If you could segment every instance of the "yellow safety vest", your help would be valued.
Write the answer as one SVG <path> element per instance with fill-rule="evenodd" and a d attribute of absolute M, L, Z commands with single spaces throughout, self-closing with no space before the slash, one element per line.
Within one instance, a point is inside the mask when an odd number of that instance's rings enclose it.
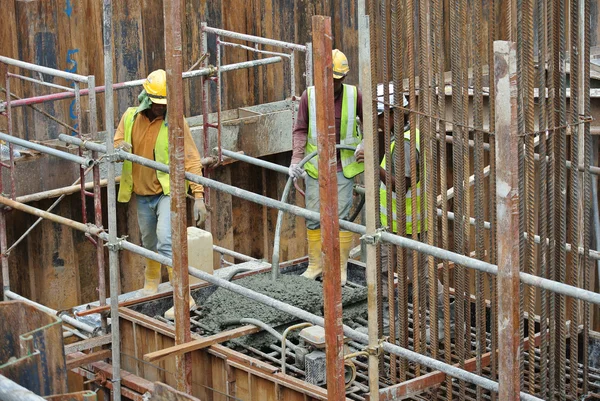
<path fill-rule="evenodd" d="M 154 161 L 168 165 L 169 164 L 168 139 L 168 131 L 167 124 L 163 121 L 154 146 Z M 125 160 L 123 165 L 118 196 L 118 201 L 124 203 L 129 202 L 133 189 L 132 166 L 132 162 Z M 132 145 L 132 130 L 136 115 L 135 112 L 137 108 L 132 107 L 127 109 L 124 115 L 124 141 Z M 170 183 L 169 174 L 160 171 L 156 171 L 158 180 L 163 190 L 164 195 L 170 195 Z M 186 182 L 186 190 L 187 188 L 187 180 Z"/>
<path fill-rule="evenodd" d="M 387 191 L 385 183 L 381 181 L 380 186 L 380 219 L 382 227 L 387 227 L 389 228 L 387 216 Z M 407 191 L 405 197 L 406 225 L 406 234 L 412 234 L 412 188 Z M 396 197 L 396 193 L 392 192 L 392 229 L 394 233 L 397 233 Z M 421 205 L 421 183 L 419 179 L 416 186 L 417 219 L 420 219 Z M 416 133 L 416 141 L 417 151 L 420 152 L 419 135 L 419 131 L 417 128 Z M 404 131 L 404 141 L 410 141 L 410 130 Z M 384 157 L 380 166 L 385 170 L 386 168 L 386 159 Z M 417 226 L 417 232 L 421 233 L 421 225 L 419 220 Z M 391 143 L 391 152 L 393 152 L 395 147 L 395 141 Z M 401 167 L 404 171 L 404 166 Z"/>
<path fill-rule="evenodd" d="M 362 141 L 362 136 L 356 122 L 356 113 L 358 98 L 358 91 L 355 86 L 343 84 L 342 110 L 340 126 L 340 144 L 355 147 Z M 308 114 L 309 118 L 307 142 L 305 148 L 305 156 L 317 150 L 316 105 L 314 86 L 307 88 L 308 104 Z M 354 152 L 349 150 L 341 150 L 340 155 L 344 177 L 351 178 L 364 171 L 364 164 L 356 162 Z M 316 155 L 305 165 L 305 169 L 312 178 L 318 179 L 318 158 Z"/>

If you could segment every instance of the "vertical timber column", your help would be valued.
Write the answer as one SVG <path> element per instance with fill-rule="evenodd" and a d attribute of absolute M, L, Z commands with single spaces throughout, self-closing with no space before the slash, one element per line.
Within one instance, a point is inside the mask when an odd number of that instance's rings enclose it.
<path fill-rule="evenodd" d="M 375 146 L 371 146 L 376 138 L 373 123 L 373 89 L 371 64 L 370 27 L 369 15 L 366 14 L 366 0 L 358 0 L 357 12 L 358 16 L 359 64 L 359 85 L 362 89 L 363 109 L 363 139 L 366 144 L 364 165 L 365 169 L 364 176 L 372 179 L 365 179 L 365 219 L 367 235 L 375 235 L 379 213 L 379 205 L 375 200 L 375 195 L 379 187 L 379 182 L 375 180 L 375 171 L 379 169 L 378 163 L 375 159 Z M 368 292 L 368 343 L 370 351 L 378 348 L 378 314 L 377 295 L 378 289 L 377 270 L 377 250 L 374 241 L 367 245 L 366 241 L 361 241 L 361 248 L 366 247 L 366 277 Z M 379 401 L 379 357 L 375 352 L 371 352 L 368 360 L 369 396 L 371 401 Z"/>
<path fill-rule="evenodd" d="M 312 16 L 313 44 L 314 76 L 317 117 L 316 127 L 318 139 L 320 211 L 320 221 L 322 237 L 323 265 L 324 315 L 325 320 L 327 385 L 328 401 L 345 400 L 341 287 L 338 208 L 336 142 L 332 60 L 332 41 L 331 18 L 322 16 Z"/>
<path fill-rule="evenodd" d="M 112 7 L 112 0 L 103 0 L 103 45 L 105 96 L 105 125 L 107 133 L 106 138 L 106 146 L 108 154 L 114 154 L 114 108 L 113 85 L 113 55 L 112 18 L 113 14 Z M 109 234 L 109 258 L 110 296 L 112 300 L 118 300 L 120 285 L 119 255 L 117 245 L 116 189 L 115 178 L 115 169 L 114 162 L 110 161 L 108 165 L 107 176 L 107 210 Z M 111 302 L 111 346 L 112 352 L 111 359 L 113 370 L 113 377 L 112 381 L 113 391 L 112 397 L 113 401 L 121 401 L 120 339 L 118 301 Z"/>
<path fill-rule="evenodd" d="M 494 63 L 496 94 L 495 101 L 495 117 L 496 131 L 495 135 L 497 172 L 496 189 L 498 232 L 498 321 L 499 357 L 499 399 L 507 401 L 519 399 L 520 381 L 519 278 L 519 215 L 518 166 L 514 161 L 514 155 L 518 153 L 518 134 L 516 122 L 517 104 L 516 46 L 514 42 L 496 41 L 494 45 Z"/>
<path fill-rule="evenodd" d="M 175 322 L 176 345 L 191 341 L 189 303 L 188 251 L 187 238 L 186 213 L 185 168 L 183 104 L 182 59 L 182 39 L 181 35 L 182 17 L 182 0 L 164 1 L 165 51 L 166 61 L 169 149 L 171 212 L 172 247 L 175 251 L 172 256 L 173 267 Z M 191 354 L 187 353 L 176 357 L 176 380 L 178 390 L 191 394 Z"/>

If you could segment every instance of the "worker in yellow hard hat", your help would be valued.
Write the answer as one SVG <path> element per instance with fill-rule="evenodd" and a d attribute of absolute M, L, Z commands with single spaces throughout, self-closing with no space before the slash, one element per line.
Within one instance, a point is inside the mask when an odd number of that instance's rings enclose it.
<path fill-rule="evenodd" d="M 315 91 L 314 87 L 309 87 L 302 95 L 293 134 L 293 153 L 288 175 L 296 179 L 304 176 L 306 191 L 306 208 L 312 211 L 319 212 L 318 157 L 311 159 L 304 167 L 305 171 L 299 167 L 299 162 L 307 155 L 317 150 L 316 113 Z M 357 122 L 357 118 L 362 119 L 362 96 L 360 91 L 356 86 L 344 84 L 344 80 L 350 70 L 347 58 L 340 50 L 336 49 L 332 51 L 336 139 L 337 143 L 354 147 L 361 143 L 362 137 Z M 347 150 L 337 151 L 338 214 L 343 220 L 348 218 L 352 202 L 354 177 L 364 171 L 364 165 L 356 161 L 353 151 Z M 306 221 L 307 229 L 309 264 L 303 276 L 313 280 L 322 274 L 321 245 L 321 235 L 319 221 Z M 352 242 L 352 233 L 347 231 L 339 231 L 340 241 L 341 281 L 344 286 L 347 279 L 347 263 Z"/>
<path fill-rule="evenodd" d="M 115 147 L 145 158 L 169 165 L 167 114 L 167 96 L 166 74 L 164 70 L 160 69 L 151 73 L 142 85 L 144 89 L 138 97 L 139 106 L 127 108 L 121 119 L 114 138 Z M 134 192 L 136 201 L 138 222 L 143 246 L 168 258 L 172 258 L 170 207 L 170 186 L 168 174 L 124 160 L 118 196 L 118 201 L 128 203 Z M 192 138 L 189 126 L 184 120 L 185 170 L 198 175 L 202 175 L 202 167 L 199 153 Z M 145 281 L 143 289 L 137 292 L 139 296 L 148 296 L 158 292 L 158 286 L 161 280 L 161 264 L 147 258 L 145 272 Z M 207 216 L 202 185 L 187 182 L 195 199 L 193 214 L 197 226 L 202 225 Z M 172 308 L 164 314 L 166 318 L 174 319 L 174 312 Z M 168 267 L 169 277 L 172 280 L 172 268 Z M 194 301 L 190 296 L 190 307 L 194 306 Z"/>

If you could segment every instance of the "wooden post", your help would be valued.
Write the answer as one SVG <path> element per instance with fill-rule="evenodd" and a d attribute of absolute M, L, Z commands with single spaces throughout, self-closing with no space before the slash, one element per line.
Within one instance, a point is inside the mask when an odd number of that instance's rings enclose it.
<path fill-rule="evenodd" d="M 327 389 L 329 401 L 345 400 L 342 316 L 338 207 L 335 117 L 333 85 L 331 18 L 322 16 L 312 16 L 313 35 L 314 77 L 317 117 L 317 127 L 319 163 L 320 217 L 323 257 L 323 280 L 327 370 Z"/>
<path fill-rule="evenodd" d="M 496 41 L 494 45 L 494 62 L 496 91 L 495 104 L 496 136 L 495 134 L 497 175 L 496 184 L 498 244 L 498 328 L 499 350 L 499 400 L 519 400 L 520 382 L 519 279 L 519 215 L 518 166 L 514 159 L 519 151 L 517 125 L 516 126 L 517 106 L 516 46 L 514 42 Z"/>
<path fill-rule="evenodd" d="M 170 178 L 172 247 L 173 277 L 176 341 L 177 345 L 191 341 L 189 303 L 189 289 L 186 208 L 184 133 L 183 106 L 182 61 L 182 39 L 181 35 L 182 17 L 182 0 L 164 1 L 165 33 L 165 48 L 166 60 L 169 145 L 169 156 Z M 176 378 L 178 390 L 191 394 L 191 354 L 187 353 L 176 357 Z"/>

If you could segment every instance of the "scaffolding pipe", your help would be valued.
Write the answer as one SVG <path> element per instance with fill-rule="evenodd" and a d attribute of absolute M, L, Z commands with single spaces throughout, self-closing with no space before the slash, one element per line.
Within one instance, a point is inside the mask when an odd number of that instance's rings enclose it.
<path fill-rule="evenodd" d="M 44 398 L 43 398 L 6 377 L 0 374 L 0 401 L 44 401 Z"/>
<path fill-rule="evenodd" d="M 107 209 L 109 234 L 105 240 L 109 249 L 109 287 L 111 299 L 117 300 L 117 302 L 111 302 L 110 307 L 111 312 L 112 370 L 113 401 L 121 401 L 121 357 L 120 328 L 118 304 L 118 298 L 120 291 L 120 273 L 117 234 L 116 203 L 115 164 L 111 162 L 107 167 Z M 114 151 L 114 107 L 113 84 L 113 56 L 112 19 L 113 15 L 112 0 L 103 0 L 103 45 L 104 67 L 104 82 L 106 86 L 105 105 L 105 125 L 107 134 L 105 149 L 111 155 Z"/>
<path fill-rule="evenodd" d="M 251 42 L 277 47 L 300 51 L 306 51 L 306 46 L 301 45 L 293 43 L 286 42 L 240 33 L 211 27 L 207 26 L 203 26 L 202 29 L 204 32 L 211 33 L 221 36 Z"/>
<path fill-rule="evenodd" d="M 324 327 L 324 319 L 306 311 L 213 275 L 189 266 L 188 273 L 195 277 L 243 296 L 247 298 L 292 315 L 318 326 Z M 474 384 L 494 392 L 498 392 L 498 383 L 459 368 L 384 341 L 377 345 L 373 350 L 375 353 L 380 346 L 385 351 L 402 357 L 432 369 L 441 371 L 449 375 Z M 104 241 L 109 241 L 110 235 L 90 224 L 84 224 L 31 207 L 0 196 L 0 203 L 18 210 L 35 215 L 43 214 L 48 220 L 63 224 L 68 220 L 70 226 L 80 231 L 92 233 Z M 172 266 L 172 260 L 159 254 L 121 239 L 115 243 L 115 247 L 135 253 L 143 257 L 154 260 L 166 266 Z M 364 344 L 368 343 L 368 336 L 347 326 L 343 326 L 344 334 L 354 340 Z M 18 295 L 18 299 L 31 304 L 51 311 L 52 310 Z M 528 394 L 521 392 L 521 400 L 542 401 Z M 118 307 L 118 303 L 111 303 L 111 320 L 114 324 L 116 317 L 112 314 Z M 312 217 L 318 213 L 306 211 Z M 9 292 L 11 298 L 17 295 Z M 341 226 L 343 220 L 339 220 Z"/>
<path fill-rule="evenodd" d="M 18 60 L 3 56 L 0 56 L 0 62 L 13 66 L 20 68 L 37 72 L 65 79 L 88 84 L 88 77 L 77 74 L 67 72 L 46 67 Z"/>
<path fill-rule="evenodd" d="M 7 73 L 8 76 L 20 79 L 26 81 L 45 86 L 53 88 L 62 90 L 64 91 L 75 92 L 75 89 L 60 85 L 47 82 L 33 78 L 25 76 L 19 74 Z"/>
<path fill-rule="evenodd" d="M 49 147 L 12 136 L 5 133 L 0 132 L 0 139 L 10 143 L 47 154 L 61 158 L 75 163 L 85 168 L 91 166 L 94 162 L 94 160 L 90 158 L 86 158 L 75 155 Z"/>
<path fill-rule="evenodd" d="M 51 308 L 33 301 L 14 292 L 9 290 L 5 292 L 5 296 L 9 299 L 20 301 L 32 306 L 39 310 L 44 312 L 55 316 L 59 316 L 65 323 L 91 334 L 95 333 L 95 327 L 89 325 L 85 323 L 79 321 L 65 314 L 59 315 L 57 311 Z M 55 220 L 51 220 L 56 222 L 64 225 L 64 222 L 60 222 Z M 102 230 L 98 230 L 97 233 L 99 234 Z M 53 214 L 50 215 L 60 217 Z M 79 225 L 76 229 L 80 229 Z"/>
<path fill-rule="evenodd" d="M 429 255 L 440 259 L 444 259 L 465 267 L 487 273 L 497 275 L 498 267 L 493 264 L 479 260 L 444 249 L 433 246 L 388 232 L 379 231 L 375 234 L 364 238 L 370 241 L 381 241 Z M 289 204 L 207 178 L 186 172 L 185 177 L 188 181 L 200 184 L 206 187 L 212 188 L 249 201 L 287 212 L 312 221 L 320 221 L 319 213 L 310 211 L 295 205 Z M 531 285 L 595 304 L 600 305 L 600 294 L 548 279 L 521 272 L 520 279 L 522 283 Z M 168 173 L 170 168 L 166 165 L 118 150 L 114 152 L 122 159 Z M 82 145 L 91 150 L 96 150 L 100 152 L 106 152 L 106 148 L 101 145 L 89 142 L 84 143 L 80 139 L 61 135 L 60 139 L 76 145 Z M 365 226 L 340 219 L 339 225 L 341 229 L 363 235 L 367 232 Z M 11 200 L 0 197 L 0 204 Z"/>
<path fill-rule="evenodd" d="M 11 102 L 11 107 L 18 107 L 52 101 L 67 99 L 75 97 L 75 92 L 65 92 L 50 94 L 16 100 Z M 282 58 L 278 56 L 243 62 L 222 66 L 220 71 L 223 73 L 251 67 L 260 66 L 281 62 Z M 209 67 L 182 73 L 184 79 L 200 76 L 212 75 L 217 72 L 215 67 Z M 112 89 L 117 90 L 140 86 L 145 82 L 145 78 L 143 79 L 135 80 L 118 83 L 112 85 Z M 94 89 L 96 93 L 102 93 L 106 91 L 106 86 L 98 86 Z M 89 89 L 82 89 L 79 96 L 84 96 L 89 95 Z M 0 109 L 6 106 L 6 102 L 0 102 Z"/>

